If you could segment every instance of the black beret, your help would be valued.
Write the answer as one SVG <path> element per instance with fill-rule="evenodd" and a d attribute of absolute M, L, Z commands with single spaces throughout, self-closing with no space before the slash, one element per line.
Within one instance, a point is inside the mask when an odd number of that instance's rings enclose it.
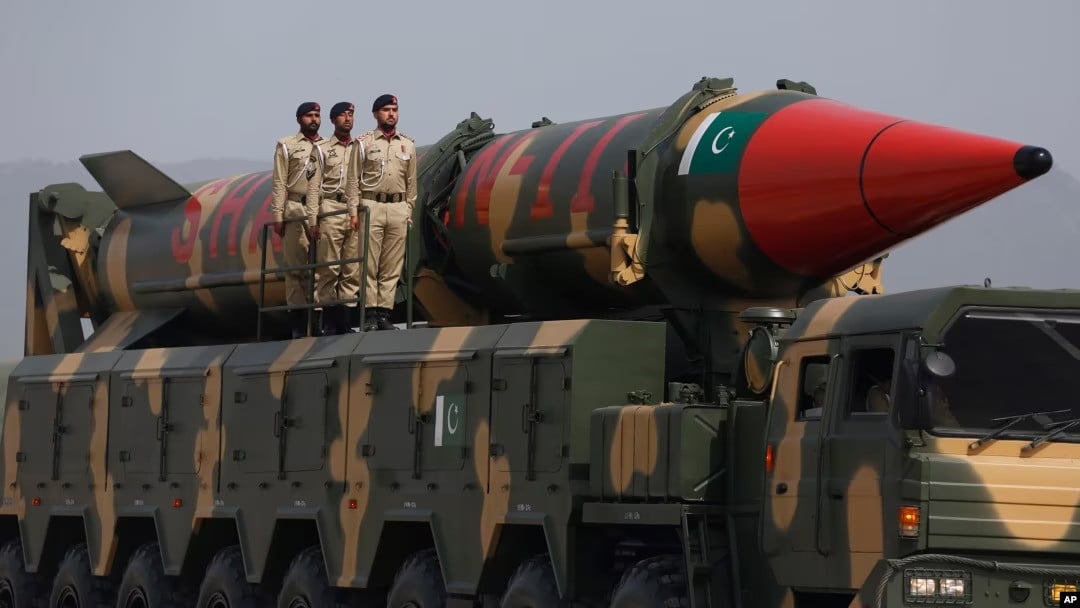
<path fill-rule="evenodd" d="M 331 120 L 332 120 L 338 115 L 343 113 L 347 111 L 354 111 L 354 105 L 349 102 L 338 102 L 332 107 L 329 115 Z"/>
<path fill-rule="evenodd" d="M 398 105 L 397 97 L 389 94 L 383 94 L 378 97 L 374 102 L 372 108 L 373 112 L 387 105 Z"/>
<path fill-rule="evenodd" d="M 304 102 L 299 105 L 296 111 L 296 117 L 299 117 L 309 112 L 314 111 L 321 111 L 320 105 L 315 102 Z"/>

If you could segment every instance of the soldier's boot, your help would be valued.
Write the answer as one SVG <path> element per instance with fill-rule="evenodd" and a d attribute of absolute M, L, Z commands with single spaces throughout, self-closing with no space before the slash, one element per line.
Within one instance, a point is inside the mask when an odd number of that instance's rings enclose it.
<path fill-rule="evenodd" d="M 318 325 L 320 331 L 320 335 L 326 336 L 338 334 L 335 312 L 334 311 L 336 307 L 323 307 L 321 313 L 321 319 Z"/>
<path fill-rule="evenodd" d="M 338 331 L 339 334 L 344 334 L 355 333 L 352 328 L 353 324 L 350 319 L 349 308 L 343 305 L 339 306 L 336 306 L 336 319 Z"/>
<path fill-rule="evenodd" d="M 337 333 L 334 311 L 333 307 L 322 307 L 320 322 L 317 325 L 320 335 L 326 336 L 333 335 Z"/>
<path fill-rule="evenodd" d="M 378 321 L 377 326 L 379 330 L 395 330 L 396 328 L 390 321 L 391 310 L 384 308 L 378 308 Z"/>
<path fill-rule="evenodd" d="M 378 329 L 377 309 L 368 307 L 364 311 L 365 320 L 363 326 L 363 331 L 374 331 Z"/>
<path fill-rule="evenodd" d="M 289 313 L 290 323 L 292 331 L 291 335 L 293 339 L 306 337 L 307 333 L 306 323 L 307 319 L 305 310 L 291 310 Z"/>

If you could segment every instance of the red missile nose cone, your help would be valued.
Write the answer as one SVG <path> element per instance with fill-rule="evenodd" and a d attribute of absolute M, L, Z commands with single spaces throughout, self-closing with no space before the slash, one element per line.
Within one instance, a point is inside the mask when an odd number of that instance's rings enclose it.
<path fill-rule="evenodd" d="M 780 266 L 797 275 L 821 279 L 844 271 L 1048 171 L 1053 163 L 1049 152 L 1043 149 L 863 110 L 827 99 L 817 98 L 789 104 L 764 120 L 749 140 L 739 166 L 739 206 L 749 235 L 762 252 Z"/>
<path fill-rule="evenodd" d="M 1053 162 L 1047 150 L 923 123 L 904 121 L 884 129 L 870 145 L 862 171 L 863 192 L 868 209 L 882 226 L 904 237 L 914 236 L 1049 171 Z"/>

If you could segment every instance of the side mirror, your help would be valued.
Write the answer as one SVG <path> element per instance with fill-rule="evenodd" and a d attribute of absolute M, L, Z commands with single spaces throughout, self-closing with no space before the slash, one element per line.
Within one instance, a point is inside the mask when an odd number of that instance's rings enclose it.
<path fill-rule="evenodd" d="M 937 379 L 944 379 L 953 376 L 956 370 L 956 366 L 955 362 L 947 353 L 937 350 L 929 353 L 923 360 L 923 367 L 926 373 Z"/>
<path fill-rule="evenodd" d="M 755 395 L 763 395 L 770 386 L 775 371 L 774 366 L 777 355 L 777 346 L 776 339 L 767 327 L 759 326 L 753 329 L 743 351 L 743 370 L 746 387 Z"/>
<path fill-rule="evenodd" d="M 934 350 L 921 359 L 921 364 L 916 369 L 914 362 L 904 366 L 906 379 L 910 383 L 906 388 L 906 394 L 912 397 L 910 405 L 901 411 L 901 426 L 907 429 L 930 429 L 933 425 L 932 407 L 937 398 L 937 392 L 941 390 L 938 381 L 952 377 L 956 371 L 956 363 L 946 352 Z"/>
<path fill-rule="evenodd" d="M 743 348 L 740 359 L 741 374 L 736 372 L 741 378 L 736 377 L 736 393 L 740 393 L 743 387 L 757 398 L 765 394 L 771 385 L 775 371 L 775 365 L 778 353 L 778 338 L 783 332 L 785 328 L 795 321 L 797 315 L 792 310 L 773 307 L 750 307 L 741 312 L 738 317 L 739 321 L 754 326 Z"/>

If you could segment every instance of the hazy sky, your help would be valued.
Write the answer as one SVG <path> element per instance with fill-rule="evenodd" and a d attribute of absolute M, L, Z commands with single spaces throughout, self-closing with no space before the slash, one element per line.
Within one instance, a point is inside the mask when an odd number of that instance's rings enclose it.
<path fill-rule="evenodd" d="M 355 2 L 72 0 L 4 0 L 0 10 L 0 114 L 6 118 L 10 144 L 0 151 L 0 162 L 32 158 L 69 162 L 84 153 L 130 148 L 154 163 L 218 157 L 270 160 L 274 140 L 297 129 L 292 113 L 300 100 L 315 99 L 324 105 L 323 135 L 331 134 L 327 109 L 338 100 L 355 101 L 359 128 L 370 127 L 370 103 L 379 93 L 390 92 L 401 98 L 402 129 L 422 144 L 438 139 L 472 111 L 494 119 L 497 132 L 521 129 L 543 116 L 562 122 L 670 104 L 701 76 L 734 76 L 741 91 L 770 88 L 782 77 L 813 82 L 820 94 L 870 109 L 1047 147 L 1055 157 L 1055 171 L 1043 179 L 1055 188 L 1030 198 L 1024 188 L 920 239 L 896 252 L 884 279 L 892 289 L 1003 275 L 1006 282 L 1080 287 L 1076 239 L 1080 234 L 1080 79 L 1075 68 L 1080 58 L 1080 2 L 1076 0 L 961 0 L 732 2 L 679 0 L 656 2 L 547 1 Z M 23 298 L 9 291 L 2 306 L 22 309 Z M 25 258 L 5 261 L 22 281 Z"/>
<path fill-rule="evenodd" d="M 874 109 L 1047 146 L 1064 165 L 1080 165 L 1078 78 L 1080 5 L 1076 0 L 961 0 L 733 2 L 676 0 L 660 2 L 557 0 L 528 3 L 500 0 L 436 2 L 157 1 L 137 0 L 5 0 L 0 11 L 0 72 L 5 92 L 0 98 L 0 115 L 8 117 L 12 144 L 0 151 L 0 162 L 28 157 L 62 160 L 109 149 L 131 148 L 153 161 L 180 161 L 202 156 L 269 158 L 274 139 L 295 129 L 293 113 L 299 100 L 312 98 L 328 106 L 345 98 L 366 109 L 378 94 L 389 91 L 401 97 L 402 128 L 422 143 L 439 138 L 472 110 L 494 118 L 500 131 L 524 128 L 543 114 L 561 122 L 669 104 L 702 75 L 734 76 L 742 91 L 772 86 L 780 76 L 811 81 L 821 94 Z"/>

